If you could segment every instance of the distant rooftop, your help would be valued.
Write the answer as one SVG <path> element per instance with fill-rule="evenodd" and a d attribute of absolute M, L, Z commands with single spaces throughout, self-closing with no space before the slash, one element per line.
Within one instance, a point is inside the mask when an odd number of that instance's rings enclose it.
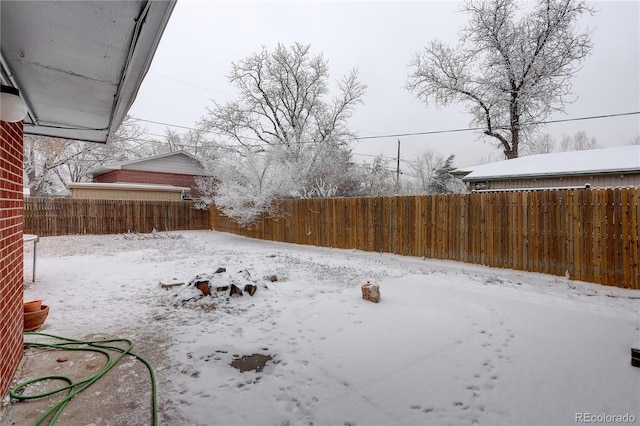
<path fill-rule="evenodd" d="M 539 177 L 618 173 L 640 173 L 640 146 L 634 145 L 591 150 L 552 153 L 520 157 L 515 159 L 507 160 L 463 168 L 457 170 L 453 173 L 458 176 L 464 176 L 463 181 Z"/>
<path fill-rule="evenodd" d="M 203 167 L 199 159 L 185 151 L 176 151 L 157 155 L 103 165 L 89 170 L 89 174 L 96 176 L 115 170 L 120 170 L 124 169 L 153 171 L 169 173 L 175 173 L 205 175 L 207 174 Z"/>

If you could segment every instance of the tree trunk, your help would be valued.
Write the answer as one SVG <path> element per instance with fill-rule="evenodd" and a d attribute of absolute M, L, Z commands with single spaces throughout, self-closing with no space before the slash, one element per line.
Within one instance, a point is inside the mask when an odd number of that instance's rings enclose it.
<path fill-rule="evenodd" d="M 507 159 L 513 159 L 518 157 L 519 136 L 520 128 L 519 123 L 520 115 L 519 117 L 518 98 L 518 92 L 514 90 L 511 94 L 510 109 L 510 119 L 511 145 L 509 149 L 504 151 Z"/>
<path fill-rule="evenodd" d="M 507 159 L 511 159 L 518 158 L 518 154 L 517 145 L 512 145 L 509 150 L 505 149 L 504 152 L 504 153 Z"/>

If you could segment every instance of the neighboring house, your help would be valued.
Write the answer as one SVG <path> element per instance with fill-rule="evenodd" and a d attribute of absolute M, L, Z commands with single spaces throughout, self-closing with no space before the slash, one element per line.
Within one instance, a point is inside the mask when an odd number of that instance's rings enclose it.
<path fill-rule="evenodd" d="M 0 75 L 2 104 L 0 114 L 0 199 L 2 207 L 0 219 L 0 366 L 0 399 L 4 396 L 23 356 L 24 217 L 23 162 L 24 134 L 29 134 L 103 143 L 116 131 L 133 103 L 175 5 L 175 0 L 163 1 L 130 0 L 126 1 L 68 1 L 58 2 L 36 1 L 0 1 Z"/>
<path fill-rule="evenodd" d="M 640 145 L 546 154 L 527 156 L 455 170 L 452 174 L 456 177 L 461 178 L 469 191 L 498 190 L 519 190 L 549 188 L 571 188 L 588 186 L 593 188 L 612 187 L 640 187 Z"/>
<path fill-rule="evenodd" d="M 145 158 L 110 164 L 93 169 L 89 171 L 93 178 L 93 182 L 104 184 L 109 183 L 152 184 L 156 185 L 186 187 L 186 197 L 196 199 L 200 197 L 200 193 L 197 187 L 196 178 L 207 174 L 199 160 L 190 154 L 183 151 L 178 151 Z"/>

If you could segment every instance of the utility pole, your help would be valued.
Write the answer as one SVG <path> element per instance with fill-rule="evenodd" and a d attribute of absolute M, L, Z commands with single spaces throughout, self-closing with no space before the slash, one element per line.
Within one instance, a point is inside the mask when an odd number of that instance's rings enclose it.
<path fill-rule="evenodd" d="M 397 149 L 397 159 L 396 180 L 396 192 L 399 196 L 400 190 L 400 184 L 399 180 L 400 176 L 400 139 L 398 139 L 397 144 L 398 148 Z"/>

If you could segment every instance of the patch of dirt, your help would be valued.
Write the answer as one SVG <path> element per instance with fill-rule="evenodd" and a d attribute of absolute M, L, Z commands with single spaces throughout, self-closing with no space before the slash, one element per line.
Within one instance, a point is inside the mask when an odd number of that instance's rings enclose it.
<path fill-rule="evenodd" d="M 236 359 L 231 362 L 229 365 L 237 369 L 241 372 L 254 371 L 258 372 L 262 372 L 267 362 L 271 361 L 273 358 L 271 355 L 254 354 L 250 355 L 246 355 Z"/>

